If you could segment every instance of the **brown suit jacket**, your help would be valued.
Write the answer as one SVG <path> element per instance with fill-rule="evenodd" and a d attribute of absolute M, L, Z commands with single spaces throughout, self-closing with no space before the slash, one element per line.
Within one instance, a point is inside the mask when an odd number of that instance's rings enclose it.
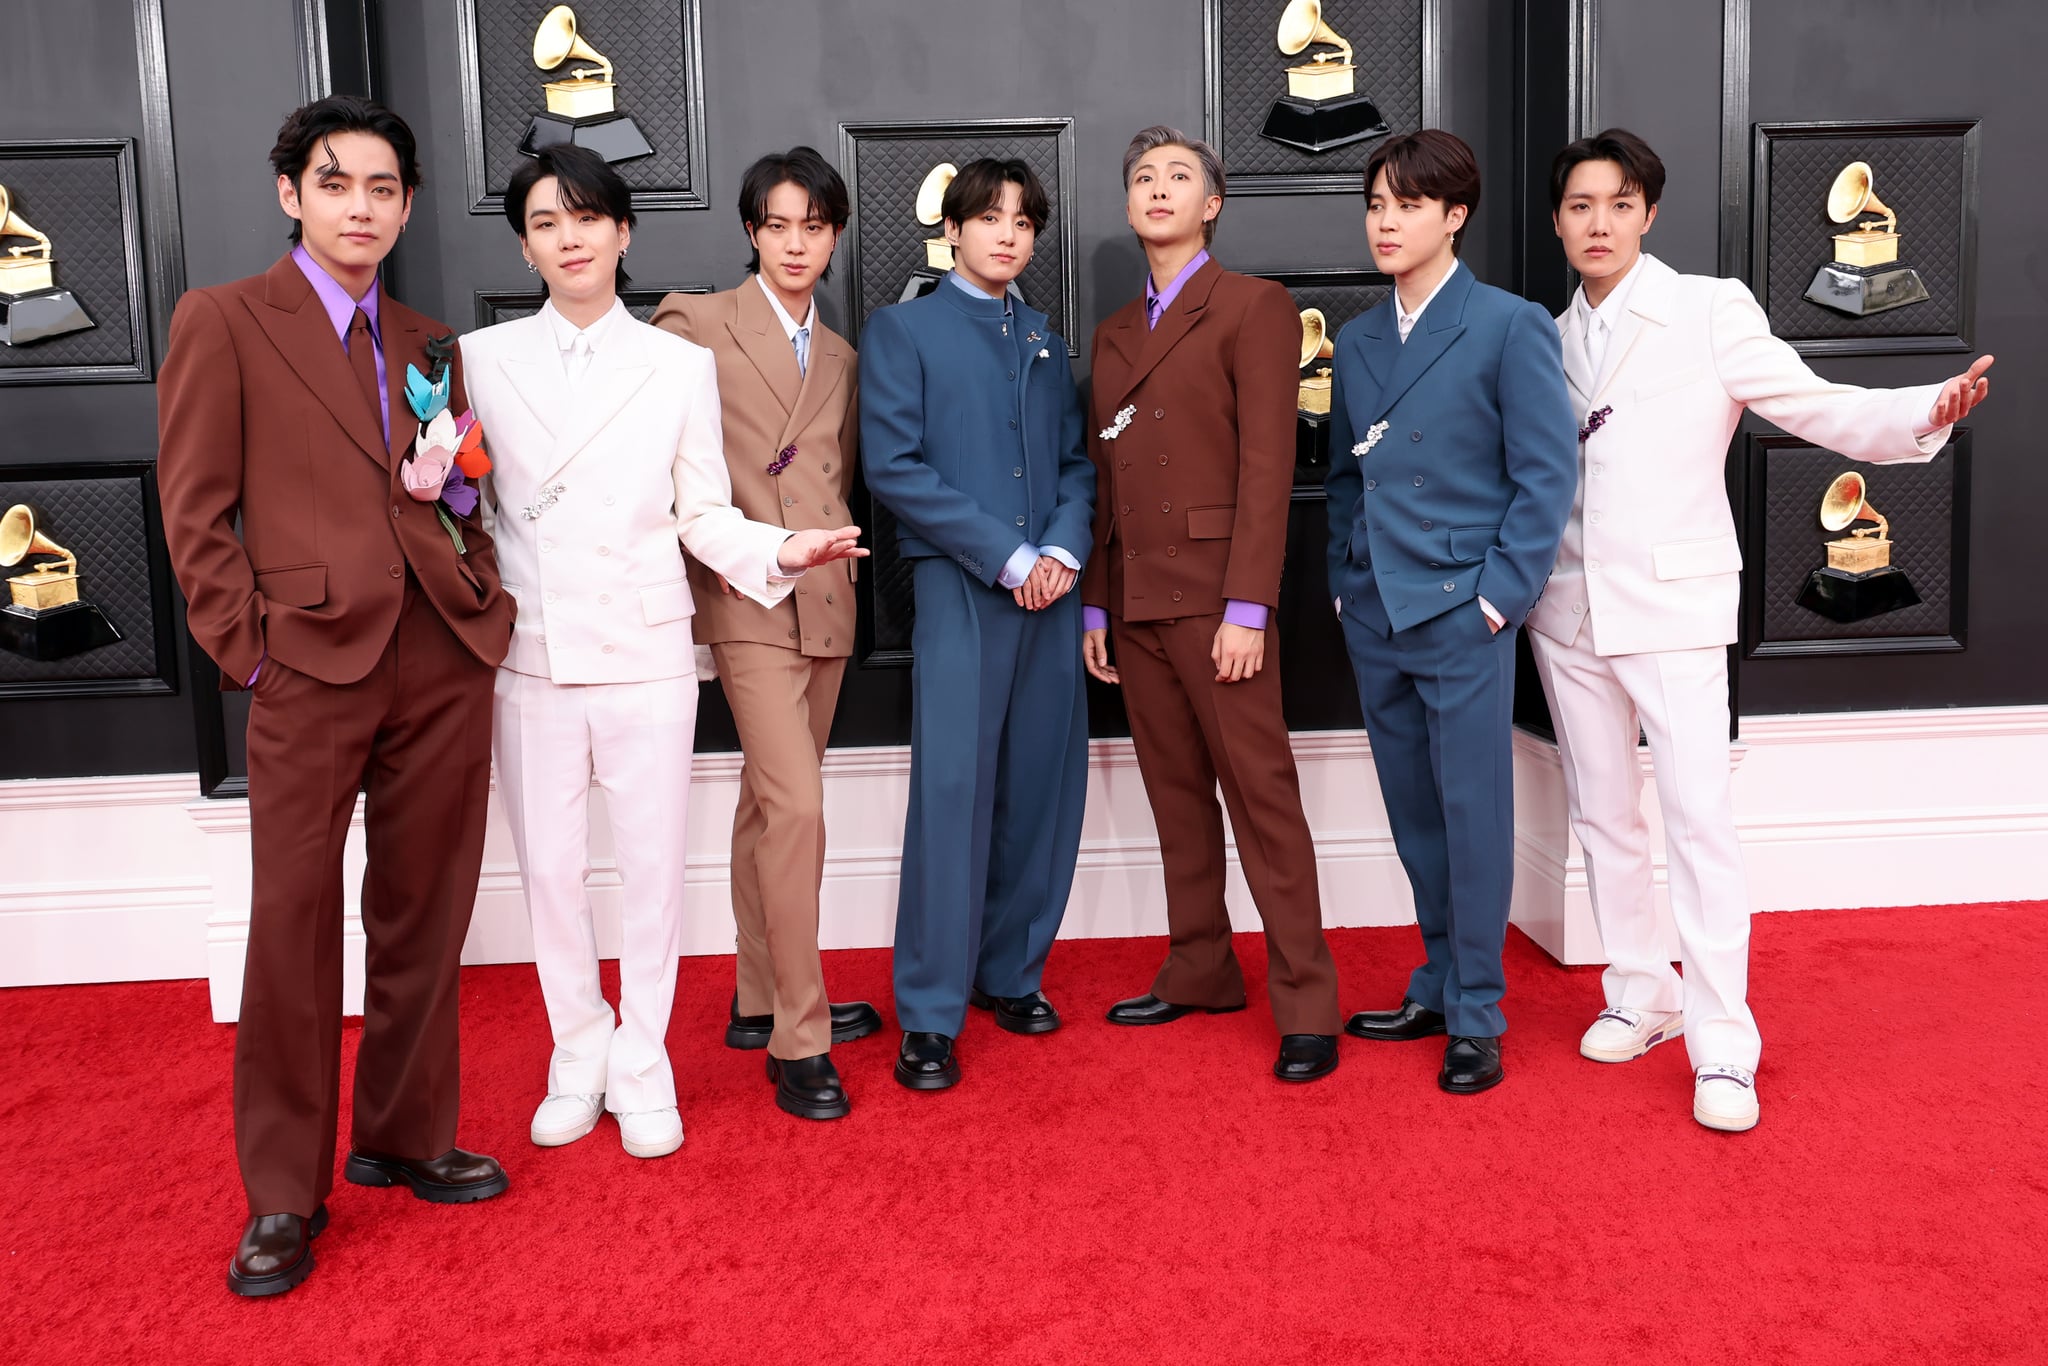
<path fill-rule="evenodd" d="M 807 369 L 802 372 L 761 285 L 750 278 L 734 289 L 711 295 L 671 293 L 651 321 L 715 353 L 732 502 L 750 519 L 795 530 L 846 526 L 857 458 L 857 376 L 854 347 L 818 322 L 813 324 Z M 696 606 L 693 633 L 698 644 L 746 642 L 783 646 L 814 657 L 849 656 L 855 640 L 854 559 L 808 570 L 788 597 L 772 608 L 721 591 L 711 570 L 691 556 L 687 567 Z M 793 443 L 797 452 L 778 476 L 766 470 Z"/>
<path fill-rule="evenodd" d="M 1210 261 L 1188 280 L 1156 328 L 1148 330 L 1142 294 L 1099 326 L 1093 337 L 1090 449 L 1098 474 L 1094 545 L 1082 586 L 1083 601 L 1134 622 L 1220 614 L 1229 598 L 1277 608 L 1294 465 L 1300 317 L 1285 289 L 1276 283 L 1231 273 Z M 1136 411 L 1114 440 L 1101 436 L 1125 406 Z"/>
<path fill-rule="evenodd" d="M 407 364 L 427 372 L 426 339 L 450 331 L 385 294 L 379 308 L 391 419 L 389 445 L 350 368 L 347 354 L 310 284 L 288 254 L 265 274 L 185 293 L 174 313 L 169 350 L 159 377 L 160 447 L 158 466 L 166 537 L 195 637 L 237 689 L 245 684 L 266 652 L 297 671 L 331 684 L 355 683 L 377 663 L 399 619 L 407 565 L 450 630 L 485 664 L 495 666 L 506 652 L 515 607 L 500 586 L 492 544 L 474 515 L 461 523 L 468 554 L 460 559 L 431 505 L 414 501 L 400 486 L 398 472 L 418 429 L 404 395 Z M 466 407 L 458 372 L 450 405 L 458 415 Z"/>

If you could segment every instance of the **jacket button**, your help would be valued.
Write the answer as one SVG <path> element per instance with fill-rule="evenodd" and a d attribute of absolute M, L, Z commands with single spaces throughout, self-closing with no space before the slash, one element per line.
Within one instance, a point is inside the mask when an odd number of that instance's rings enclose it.
<path fill-rule="evenodd" d="M 1428 566 L 1432 568 L 1437 568 L 1441 567 L 1440 562 L 1431 561 Z"/>
<path fill-rule="evenodd" d="M 604 505 L 609 506 L 615 505 L 617 499 L 612 495 L 606 495 L 603 500 Z"/>
<path fill-rule="evenodd" d="M 1017 376 L 1016 371 L 1012 370 L 1008 372 L 1008 378 L 1012 380 L 1016 380 Z"/>
<path fill-rule="evenodd" d="M 794 497 L 784 497 L 783 502 L 786 507 L 794 505 L 795 501 Z"/>
<path fill-rule="evenodd" d="M 552 541 L 546 540 L 542 540 L 539 546 L 540 550 L 545 553 L 551 552 L 554 548 Z"/>
<path fill-rule="evenodd" d="M 1376 480 L 1372 479 L 1368 479 L 1365 486 L 1368 491 L 1376 489 Z"/>
<path fill-rule="evenodd" d="M 1593 467 L 1592 473 L 1596 476 L 1604 474 L 1604 464 L 1596 463 Z"/>
<path fill-rule="evenodd" d="M 1168 557 L 1173 557 L 1177 556 L 1177 546 L 1168 546 L 1165 552 Z"/>
<path fill-rule="evenodd" d="M 544 595 L 544 602 L 551 604 L 556 603 L 559 599 L 559 595 L 553 591 L 547 591 Z"/>
<path fill-rule="evenodd" d="M 1182 600 L 1182 593 L 1177 590 L 1172 592 L 1171 597 L 1173 601 L 1178 602 Z"/>
<path fill-rule="evenodd" d="M 832 515 L 830 503 L 822 504 L 822 510 L 824 514 L 828 516 Z"/>
<path fill-rule="evenodd" d="M 1600 561 L 1596 560 L 1587 561 L 1586 569 L 1590 572 L 1598 572 L 1602 566 Z"/>
<path fill-rule="evenodd" d="M 1154 416 L 1156 420 L 1163 420 L 1165 416 L 1165 413 L 1163 409 L 1155 409 Z"/>
<path fill-rule="evenodd" d="M 827 462 L 822 465 L 821 469 L 823 473 L 831 474 L 832 468 L 831 463 Z"/>
<path fill-rule="evenodd" d="M 607 605 L 612 601 L 610 593 L 599 593 L 597 601 L 602 605 Z"/>
<path fill-rule="evenodd" d="M 1447 582 L 1442 585 L 1445 592 L 1452 592 L 1455 588 L 1455 583 L 1451 582 Z"/>
<path fill-rule="evenodd" d="M 1169 463 L 1169 457 L 1162 453 L 1157 458 L 1159 465 L 1164 466 Z"/>
<path fill-rule="evenodd" d="M 1423 520 L 1420 524 L 1421 529 L 1426 530 L 1432 529 L 1433 524 L 1431 520 Z"/>
<path fill-rule="evenodd" d="M 1020 516 L 1015 519 L 1015 525 L 1019 527 L 1025 526 L 1026 520 L 1024 517 Z"/>
<path fill-rule="evenodd" d="M 1018 427 L 1017 419 L 1013 418 L 1008 420 L 1008 426 L 1013 430 Z"/>
<path fill-rule="evenodd" d="M 1423 476 L 1418 475 L 1413 478 L 1413 483 L 1415 487 L 1420 487 L 1424 486 L 1425 481 Z"/>
<path fill-rule="evenodd" d="M 828 647 L 832 645 L 832 637 L 828 635 L 824 639 L 823 644 Z"/>
<path fill-rule="evenodd" d="M 797 630 L 793 629 L 788 632 L 789 639 L 794 640 L 799 639 L 799 633 Z"/>
<path fill-rule="evenodd" d="M 394 519 L 401 515 L 401 508 L 399 504 L 394 503 L 391 508 L 391 514 Z"/>
<path fill-rule="evenodd" d="M 608 557 L 611 553 L 607 546 L 600 545 L 596 549 L 597 555 L 601 557 Z"/>
<path fill-rule="evenodd" d="M 1118 469 L 1127 469 L 1129 464 L 1129 460 L 1120 460 L 1118 463 Z"/>
<path fill-rule="evenodd" d="M 1418 430 L 1411 431 L 1411 442 L 1419 442 L 1422 438 L 1422 433 Z"/>
<path fill-rule="evenodd" d="M 1021 478 L 1023 475 L 1023 471 L 1021 467 L 1013 467 L 1013 477 Z"/>
<path fill-rule="evenodd" d="M 1597 511 L 1590 515 L 1591 522 L 1598 525 L 1602 520 L 1602 514 Z"/>
<path fill-rule="evenodd" d="M 828 605 L 834 604 L 835 598 L 833 594 L 827 592 L 825 599 Z"/>
<path fill-rule="evenodd" d="M 395 579 L 403 578 L 403 570 L 402 566 L 394 564 L 389 567 L 389 576 Z"/>
<path fill-rule="evenodd" d="M 1134 559 L 1137 557 L 1138 553 L 1136 549 L 1126 549 L 1126 559 Z"/>
<path fill-rule="evenodd" d="M 1127 517 L 1131 515 L 1131 507 L 1128 505 L 1123 505 L 1120 510 L 1120 515 Z"/>
<path fill-rule="evenodd" d="M 1162 513 L 1170 513 L 1171 509 L 1171 502 L 1162 502 L 1160 509 Z"/>
<path fill-rule="evenodd" d="M 1583 614 L 1584 608 L 1584 604 L 1574 604 L 1573 609 L 1574 614 Z"/>
<path fill-rule="evenodd" d="M 615 646 L 609 642 L 604 642 L 601 647 L 602 653 L 610 654 L 615 652 Z"/>

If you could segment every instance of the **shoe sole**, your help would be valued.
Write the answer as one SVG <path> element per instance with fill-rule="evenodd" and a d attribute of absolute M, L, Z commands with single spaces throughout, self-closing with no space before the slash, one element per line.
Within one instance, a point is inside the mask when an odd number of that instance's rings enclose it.
<path fill-rule="evenodd" d="M 1126 1027 L 1149 1027 L 1173 1023 L 1192 1014 L 1221 1015 L 1240 1012 L 1246 1009 L 1246 1005 L 1219 1008 L 1201 1007 L 1185 1007 L 1177 1014 L 1151 1019 L 1139 1019 L 1119 1018 L 1113 1010 L 1104 1016 L 1108 1023 Z"/>
<path fill-rule="evenodd" d="M 323 1202 L 309 1222 L 307 1234 L 309 1245 L 300 1259 L 290 1267 L 264 1276 L 246 1276 L 237 1271 L 232 1258 L 227 1278 L 230 1291 L 240 1297 L 259 1298 L 283 1294 L 301 1284 L 316 1267 L 309 1241 L 318 1237 L 328 1224 L 328 1213 Z"/>
<path fill-rule="evenodd" d="M 1745 1132 L 1756 1127 L 1761 1113 L 1753 1113 L 1743 1120 L 1737 1120 L 1707 1113 L 1695 1106 L 1694 1117 L 1697 1123 L 1712 1130 L 1723 1132 Z"/>
<path fill-rule="evenodd" d="M 419 1179 L 394 1166 L 364 1158 L 352 1153 L 344 1166 L 344 1178 L 351 1183 L 371 1187 L 408 1186 L 415 1197 L 433 1203 L 460 1204 L 488 1199 L 503 1193 L 510 1185 L 504 1171 L 486 1181 L 458 1186 Z"/>
<path fill-rule="evenodd" d="M 771 1041 L 772 1029 L 761 1030 L 729 1024 L 724 1037 L 725 1046 L 735 1050 L 745 1051 L 766 1049 Z M 830 1038 L 833 1045 L 849 1043 L 866 1037 L 879 1031 L 881 1027 L 880 1019 L 876 1019 L 866 1023 L 832 1030 Z"/>
<path fill-rule="evenodd" d="M 530 1129 L 529 1137 L 534 1145 L 542 1147 L 559 1147 L 575 1142 L 593 1132 L 598 1122 L 598 1116 L 593 1116 L 588 1120 L 572 1130 L 563 1130 L 544 1133 L 538 1130 Z"/>
<path fill-rule="evenodd" d="M 1648 1036 L 1635 1051 L 1605 1050 L 1590 1047 L 1582 1041 L 1579 1050 L 1582 1056 L 1593 1061 L 1605 1063 L 1620 1063 L 1634 1060 L 1645 1055 L 1658 1044 L 1683 1036 L 1683 1021 L 1673 1021 Z"/>
<path fill-rule="evenodd" d="M 1406 1031 L 1400 1032 L 1372 1032 L 1347 1022 L 1343 1029 L 1345 1033 L 1357 1038 L 1385 1042 L 1410 1042 L 1435 1037 L 1446 1037 L 1448 1033 L 1447 1026 L 1441 1026 L 1419 1032 Z"/>
<path fill-rule="evenodd" d="M 1276 1080 L 1292 1084 L 1301 1084 L 1316 1081 L 1333 1074 L 1337 1067 L 1337 1058 L 1333 1057 L 1327 1065 L 1312 1073 L 1289 1075 L 1283 1075 L 1276 1066 L 1274 1073 Z"/>
<path fill-rule="evenodd" d="M 1016 1022 L 996 1008 L 993 998 L 977 991 L 970 994 L 969 1003 L 973 1008 L 993 1013 L 998 1028 L 1014 1034 L 1027 1036 L 1056 1032 L 1061 1026 L 1062 1022 L 1056 1012 L 1046 1021 Z"/>
<path fill-rule="evenodd" d="M 797 1117 L 812 1120 L 827 1121 L 843 1117 L 850 1113 L 850 1098 L 842 1094 L 842 1099 L 835 1103 L 826 1103 L 805 1101 L 783 1090 L 775 1059 L 771 1057 L 766 1068 L 768 1081 L 776 1085 L 776 1104 L 782 1110 Z"/>
<path fill-rule="evenodd" d="M 934 1076 L 910 1072 L 903 1069 L 900 1059 L 893 1070 L 895 1080 L 904 1087 L 917 1091 L 935 1091 L 947 1089 L 957 1084 L 960 1079 L 960 1070 L 956 1059 L 949 1064 L 947 1070 Z"/>
<path fill-rule="evenodd" d="M 1440 1074 L 1438 1083 L 1441 1090 L 1449 1094 L 1460 1095 L 1475 1095 L 1491 1089 L 1504 1081 L 1505 1075 L 1503 1070 L 1482 1083 L 1463 1085 L 1457 1085 L 1447 1082 Z"/>
<path fill-rule="evenodd" d="M 627 1154 L 637 1158 L 650 1159 L 666 1156 L 678 1151 L 684 1145 L 684 1136 L 679 1134 L 671 1140 L 665 1139 L 650 1143 L 638 1143 L 622 1137 L 622 1147 Z"/>

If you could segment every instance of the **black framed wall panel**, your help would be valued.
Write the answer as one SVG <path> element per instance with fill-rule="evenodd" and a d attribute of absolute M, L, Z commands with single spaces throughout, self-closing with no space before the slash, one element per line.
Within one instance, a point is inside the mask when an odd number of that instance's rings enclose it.
<path fill-rule="evenodd" d="M 71 295 L 90 325 L 64 334 L 19 344 L 0 343 L 0 384 L 72 384 L 149 379 L 154 374 L 144 283 L 142 228 L 138 210 L 134 142 L 126 138 L 0 142 L 0 186 L 6 186 L 11 223 L 17 228 L 31 225 L 51 240 L 53 285 Z M 9 304 L 0 300 L 17 326 L 26 319 L 30 295 Z M 8 249 L 33 247 L 25 233 L 9 234 Z"/>

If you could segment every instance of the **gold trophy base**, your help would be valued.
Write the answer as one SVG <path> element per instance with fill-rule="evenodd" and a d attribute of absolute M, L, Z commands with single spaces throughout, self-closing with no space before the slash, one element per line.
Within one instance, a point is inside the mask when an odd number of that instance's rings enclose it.
<path fill-rule="evenodd" d="M 1298 412 L 1320 415 L 1328 414 L 1331 409 L 1332 386 L 1331 371 L 1328 367 L 1318 370 L 1316 375 L 1304 378 L 1300 382 L 1298 392 Z"/>
<path fill-rule="evenodd" d="M 1879 229 L 1834 234 L 1835 250 L 1835 262 L 1842 265 L 1865 268 L 1893 263 L 1899 259 L 1901 239 L 1898 233 Z"/>
<path fill-rule="evenodd" d="M 927 268 L 942 272 L 951 270 L 955 264 L 953 250 L 950 244 L 943 238 L 923 240 Z"/>
<path fill-rule="evenodd" d="M 1862 573 L 1889 565 L 1892 542 L 1887 539 L 1871 536 L 1867 537 L 1847 537 L 1826 543 L 1828 567 L 1851 573 Z"/>
<path fill-rule="evenodd" d="M 615 111 L 616 82 L 594 79 L 573 79 L 543 84 L 548 112 L 571 118 L 581 118 L 609 114 Z"/>
<path fill-rule="evenodd" d="M 54 288 L 53 259 L 37 256 L 12 257 L 0 256 L 0 294 L 21 295 Z"/>
<path fill-rule="evenodd" d="M 33 611 L 41 611 L 78 601 L 78 575 L 57 570 L 44 570 L 9 578 L 9 584 L 13 606 Z"/>
<path fill-rule="evenodd" d="M 1307 62 L 1287 69 L 1289 95 L 1297 99 L 1322 100 L 1352 95 L 1355 91 L 1355 64 L 1334 62 Z"/>

